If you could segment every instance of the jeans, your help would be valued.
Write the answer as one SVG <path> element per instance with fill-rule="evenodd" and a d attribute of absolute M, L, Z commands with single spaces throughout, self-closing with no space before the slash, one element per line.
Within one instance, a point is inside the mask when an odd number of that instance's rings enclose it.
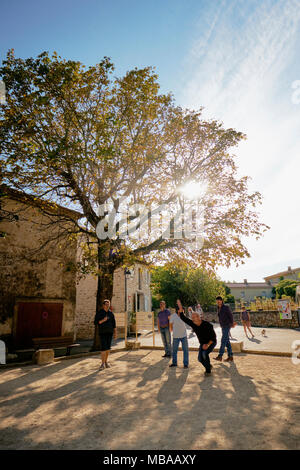
<path fill-rule="evenodd" d="M 169 327 L 164 327 L 166 328 L 160 328 L 161 337 L 162 339 L 166 355 L 171 356 L 171 337 L 169 329 Z"/>
<path fill-rule="evenodd" d="M 219 352 L 219 356 L 223 356 L 223 355 L 225 351 L 225 347 L 227 347 L 227 352 L 229 357 L 233 355 L 230 341 L 229 339 L 230 327 L 222 327 L 222 331 L 221 346 Z"/>
<path fill-rule="evenodd" d="M 198 361 L 202 363 L 206 370 L 206 372 L 210 373 L 211 371 L 211 367 L 209 355 L 213 350 L 216 345 L 216 343 L 212 343 L 206 350 L 203 349 L 203 345 L 200 345 L 198 356 Z"/>
<path fill-rule="evenodd" d="M 172 363 L 177 366 L 177 354 L 179 346 L 180 341 L 181 342 L 183 351 L 183 362 L 184 366 L 188 366 L 189 362 L 189 358 L 188 343 L 187 336 L 180 338 L 174 338 L 173 336 L 173 346 Z"/>

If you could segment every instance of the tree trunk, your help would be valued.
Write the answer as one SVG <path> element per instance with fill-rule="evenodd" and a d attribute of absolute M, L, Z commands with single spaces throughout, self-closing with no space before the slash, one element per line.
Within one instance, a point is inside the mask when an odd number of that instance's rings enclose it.
<path fill-rule="evenodd" d="M 115 267 L 109 258 L 109 254 L 107 253 L 107 249 L 99 240 L 98 247 L 98 281 L 97 285 L 96 308 L 96 313 L 101 309 L 103 304 L 103 300 L 107 299 L 111 301 L 112 296 L 113 292 L 113 275 Z M 98 326 L 96 324 L 94 331 L 94 338 L 92 347 L 90 351 L 100 351 L 100 346 Z"/>

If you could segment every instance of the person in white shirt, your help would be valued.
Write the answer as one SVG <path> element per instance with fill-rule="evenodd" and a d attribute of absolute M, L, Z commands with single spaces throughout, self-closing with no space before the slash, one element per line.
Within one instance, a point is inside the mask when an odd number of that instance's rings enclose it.
<path fill-rule="evenodd" d="M 195 312 L 199 314 L 200 314 L 200 318 L 204 319 L 204 314 L 201 306 L 199 303 L 196 305 Z"/>
<path fill-rule="evenodd" d="M 172 358 L 172 362 L 169 367 L 177 367 L 177 354 L 180 342 L 182 346 L 183 352 L 183 360 L 184 368 L 188 369 L 189 363 L 189 356 L 187 334 L 186 327 L 184 322 L 180 318 L 179 313 L 175 313 L 171 315 L 169 320 L 170 332 L 173 332 L 173 339 Z"/>

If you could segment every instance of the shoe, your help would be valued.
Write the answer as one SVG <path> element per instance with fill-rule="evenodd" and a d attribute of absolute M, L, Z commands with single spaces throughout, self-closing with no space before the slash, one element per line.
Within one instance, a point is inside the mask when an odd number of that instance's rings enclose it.
<path fill-rule="evenodd" d="M 103 364 L 102 363 L 99 369 L 99 371 L 101 371 L 105 369 L 105 365 Z"/>
<path fill-rule="evenodd" d="M 211 376 L 211 372 L 209 372 L 205 371 L 204 375 L 207 376 Z"/>
<path fill-rule="evenodd" d="M 188 369 L 189 367 L 190 366 L 184 365 L 184 369 Z"/>
<path fill-rule="evenodd" d="M 220 362 L 222 362 L 222 356 L 219 356 L 218 354 L 218 356 L 213 359 Z"/>
<path fill-rule="evenodd" d="M 177 365 L 175 364 L 170 364 L 169 367 L 177 367 Z"/>
<path fill-rule="evenodd" d="M 111 368 L 111 365 L 109 363 L 105 363 L 105 367 L 107 368 Z"/>
<path fill-rule="evenodd" d="M 226 360 L 225 358 L 225 362 L 233 362 L 233 356 L 229 356 Z"/>
<path fill-rule="evenodd" d="M 162 356 L 163 358 L 170 357 L 172 356 L 168 354 L 166 354 Z"/>

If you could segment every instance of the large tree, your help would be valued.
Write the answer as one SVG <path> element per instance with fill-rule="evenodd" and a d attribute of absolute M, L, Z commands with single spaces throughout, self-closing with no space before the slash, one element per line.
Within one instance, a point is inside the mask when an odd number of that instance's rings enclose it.
<path fill-rule="evenodd" d="M 228 264 L 232 261 L 239 262 L 250 255 L 242 241 L 246 235 L 260 237 L 266 226 L 260 222 L 255 209 L 262 199 L 258 192 L 248 193 L 248 177 L 238 178 L 232 149 L 246 136 L 233 129 L 226 129 L 218 121 L 204 121 L 200 111 L 189 111 L 175 105 L 172 95 L 159 94 L 158 78 L 151 67 L 131 70 L 122 77 L 113 77 L 114 66 L 107 57 L 97 65 L 87 68 L 79 62 L 61 59 L 55 52 L 51 57 L 45 51 L 35 58 L 16 58 L 12 49 L 0 69 L 0 77 L 6 85 L 6 102 L 0 105 L 0 149 L 3 182 L 14 188 L 29 192 L 36 197 L 79 210 L 84 216 L 69 237 L 80 236 L 84 258 L 89 260 L 89 266 L 98 276 L 98 307 L 103 298 L 110 298 L 112 291 L 112 274 L 115 268 L 138 260 L 148 262 L 161 258 L 178 259 L 183 257 L 196 265 Z M 201 247 L 190 244 L 184 231 L 181 238 L 176 237 L 176 209 L 184 206 L 187 197 L 179 189 L 188 183 L 205 185 L 207 190 L 197 197 L 197 207 L 201 206 L 203 221 L 201 232 L 204 242 Z M 130 216 L 118 215 L 132 224 L 137 237 L 129 236 L 120 220 L 116 226 L 116 232 L 103 240 L 96 235 L 96 228 L 103 224 L 102 231 L 110 230 L 106 212 L 124 212 L 124 206 L 141 203 L 152 210 L 165 203 L 171 219 L 171 231 L 163 237 L 159 219 L 155 226 L 148 213 L 146 220 L 152 232 L 142 232 L 139 221 L 142 211 L 132 211 Z M 51 223 L 65 224 L 58 215 L 52 217 Z M 103 212 L 103 205 L 109 203 L 107 210 Z M 87 262 L 81 263 L 87 273 Z M 161 212 L 160 217 L 165 218 L 166 212 Z"/>

